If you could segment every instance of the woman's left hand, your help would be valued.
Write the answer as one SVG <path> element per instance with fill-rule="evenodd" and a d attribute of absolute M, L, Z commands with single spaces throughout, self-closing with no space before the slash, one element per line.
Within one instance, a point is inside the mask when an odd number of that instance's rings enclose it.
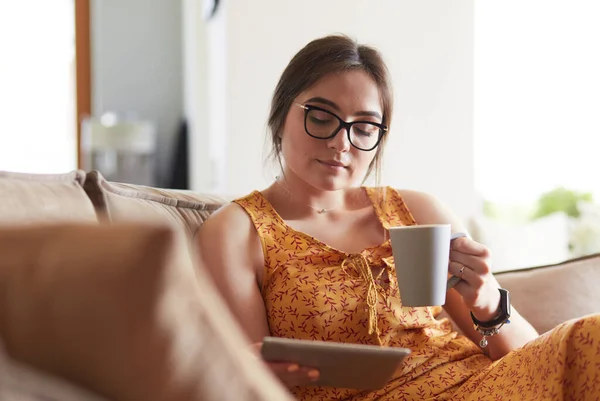
<path fill-rule="evenodd" d="M 449 273 L 462 279 L 453 288 L 461 294 L 465 303 L 479 320 L 486 321 L 493 319 L 496 315 L 498 310 L 500 301 L 499 284 L 491 272 L 491 260 L 490 253 L 487 247 L 467 237 L 461 237 L 452 241 L 450 254 Z"/>

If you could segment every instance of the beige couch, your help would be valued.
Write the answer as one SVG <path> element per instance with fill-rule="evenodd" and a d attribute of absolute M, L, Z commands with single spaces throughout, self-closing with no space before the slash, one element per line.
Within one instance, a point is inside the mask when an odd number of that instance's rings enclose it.
<path fill-rule="evenodd" d="M 194 270 L 191 238 L 208 216 L 228 201 L 220 197 L 186 191 L 167 190 L 108 182 L 97 172 L 75 171 L 64 175 L 36 175 L 0 172 L 0 300 L 0 339 L 5 342 L 6 356 L 0 355 L 0 385 L 28 400 L 23 394 L 35 387 L 31 378 L 41 374 L 68 386 L 72 385 L 97 397 L 118 400 L 150 400 L 287 399 L 286 393 L 261 366 L 252 354 L 241 351 L 243 337 L 204 274 Z M 563 321 L 600 311 L 600 254 L 559 264 L 497 274 L 500 283 L 511 291 L 514 306 L 542 333 Z M 24 370 L 29 371 L 27 379 L 18 379 Z"/>

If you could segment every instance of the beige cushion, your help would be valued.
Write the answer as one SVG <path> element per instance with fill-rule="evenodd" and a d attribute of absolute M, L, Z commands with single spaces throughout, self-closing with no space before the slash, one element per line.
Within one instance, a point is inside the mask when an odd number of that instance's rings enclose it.
<path fill-rule="evenodd" d="M 0 229 L 0 335 L 4 340 L 7 352 L 12 358 L 72 382 L 110 400 L 126 401 L 259 400 L 288 400 L 288 394 L 248 349 L 245 338 L 207 278 L 194 270 L 185 241 L 171 229 L 139 224 L 59 225 Z"/>
<path fill-rule="evenodd" d="M 184 191 L 161 189 L 139 185 L 107 182 L 98 171 L 92 171 L 86 176 L 85 190 L 93 203 L 101 220 L 113 222 L 132 221 L 155 221 L 176 226 L 185 230 L 189 236 L 193 236 L 197 230 L 210 214 L 222 206 L 226 201 L 221 197 Z"/>
<path fill-rule="evenodd" d="M 600 292 L 597 287 L 600 282 L 600 253 L 586 257 L 567 261 L 559 264 L 497 274 L 496 277 L 502 286 L 510 290 L 512 303 L 515 308 L 541 333 L 548 331 L 564 321 L 600 311 Z"/>
<path fill-rule="evenodd" d="M 0 225 L 20 223 L 32 223 L 61 220 L 66 221 L 97 222 L 96 215 L 92 204 L 82 187 L 85 177 L 85 173 L 81 171 L 75 171 L 65 174 L 42 175 L 38 174 L 28 174 L 5 172 L 0 171 Z"/>

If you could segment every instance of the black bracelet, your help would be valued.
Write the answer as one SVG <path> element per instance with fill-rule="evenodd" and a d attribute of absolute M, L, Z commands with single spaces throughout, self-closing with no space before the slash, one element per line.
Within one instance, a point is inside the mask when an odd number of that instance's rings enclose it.
<path fill-rule="evenodd" d="M 497 317 L 489 321 L 483 322 L 478 320 L 470 310 L 471 318 L 474 324 L 479 327 L 484 328 L 488 328 L 492 329 L 502 324 L 507 321 L 510 317 L 511 312 L 510 309 L 509 293 L 507 290 L 500 288 L 499 291 L 501 296 L 499 305 L 500 311 Z"/>

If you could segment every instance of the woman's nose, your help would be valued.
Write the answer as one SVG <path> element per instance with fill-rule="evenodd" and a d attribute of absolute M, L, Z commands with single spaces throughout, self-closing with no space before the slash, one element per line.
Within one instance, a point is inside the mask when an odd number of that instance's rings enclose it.
<path fill-rule="evenodd" d="M 351 145 L 348 136 L 348 132 L 346 128 L 341 128 L 334 137 L 328 140 L 328 147 L 337 151 L 338 152 L 349 152 Z"/>

